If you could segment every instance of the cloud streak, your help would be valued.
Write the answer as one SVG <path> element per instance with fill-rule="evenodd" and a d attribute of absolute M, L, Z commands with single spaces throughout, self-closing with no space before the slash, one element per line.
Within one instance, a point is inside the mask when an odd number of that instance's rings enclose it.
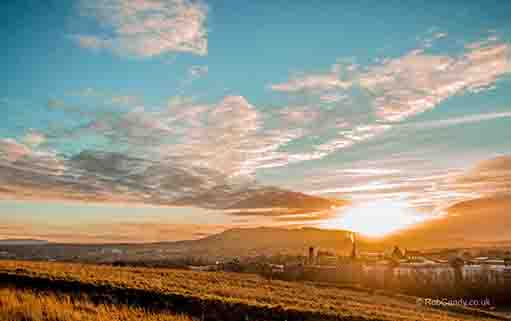
<path fill-rule="evenodd" d="M 382 119 L 393 122 L 399 121 L 434 108 L 449 97 L 466 92 L 474 92 L 485 89 L 493 85 L 498 78 L 507 73 L 511 72 L 511 47 L 506 44 L 497 44 L 486 47 L 476 48 L 454 57 L 439 55 L 426 54 L 421 51 L 414 51 L 402 57 L 390 60 L 379 66 L 372 67 L 360 76 L 360 85 L 374 96 L 373 102 L 378 116 Z"/>
<path fill-rule="evenodd" d="M 407 128 L 421 130 L 441 128 L 466 124 L 471 124 L 505 118 L 511 118 L 511 112 L 497 112 L 495 113 L 486 113 L 476 114 L 437 120 L 434 121 L 420 122 L 405 125 L 402 127 Z"/>
<path fill-rule="evenodd" d="M 172 52 L 184 52 L 199 55 L 206 55 L 208 45 L 206 23 L 208 10 L 205 5 L 198 1 L 178 0 L 165 1 L 161 0 L 139 0 L 135 1 L 127 0 L 95 0 L 91 1 L 81 1 L 80 6 L 81 11 L 84 15 L 94 17 L 105 29 L 104 35 L 86 34 L 76 34 L 71 37 L 82 47 L 94 50 L 108 50 L 120 55 L 128 55 L 146 58 Z"/>
<path fill-rule="evenodd" d="M 292 77 L 288 82 L 270 85 L 270 88 L 274 91 L 290 93 L 297 92 L 304 92 L 308 91 L 317 92 L 324 92 L 339 89 L 347 89 L 352 86 L 352 82 L 340 79 L 340 71 L 335 64 L 330 73 L 299 75 Z"/>
<path fill-rule="evenodd" d="M 366 92 L 370 98 L 369 102 L 374 109 L 375 116 L 381 120 L 389 122 L 399 122 L 434 108 L 450 97 L 468 92 L 476 92 L 491 88 L 500 77 L 511 72 L 511 48 L 509 44 L 494 41 L 467 45 L 464 52 L 458 55 L 446 55 L 427 53 L 424 48 L 413 50 L 400 57 L 384 60 L 379 64 L 363 68 L 353 65 L 342 67 L 335 63 L 331 72 L 322 74 L 306 74 L 291 77 L 287 82 L 276 84 L 269 86 L 273 91 L 291 94 L 304 94 L 317 97 L 319 101 L 335 103 L 343 100 L 350 95 L 349 89 L 358 88 Z"/>

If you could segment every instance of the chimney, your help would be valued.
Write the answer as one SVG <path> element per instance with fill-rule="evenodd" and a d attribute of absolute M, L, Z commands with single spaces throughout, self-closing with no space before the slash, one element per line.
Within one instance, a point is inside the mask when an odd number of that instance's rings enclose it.
<path fill-rule="evenodd" d="M 309 246 L 309 254 L 308 263 L 311 265 L 315 264 L 314 249 L 315 248 L 311 246 L 310 248 Z"/>
<path fill-rule="evenodd" d="M 357 254 L 356 243 L 355 234 L 353 233 L 352 232 L 350 237 L 352 242 L 352 247 L 351 256 L 350 256 L 352 260 L 356 259 L 357 258 Z"/>

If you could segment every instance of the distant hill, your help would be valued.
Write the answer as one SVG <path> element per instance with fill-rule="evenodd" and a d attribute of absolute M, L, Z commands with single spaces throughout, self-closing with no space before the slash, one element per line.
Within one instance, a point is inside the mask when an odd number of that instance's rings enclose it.
<path fill-rule="evenodd" d="M 211 261 L 239 257 L 253 257 L 263 255 L 269 256 L 278 254 L 299 255 L 305 255 L 310 246 L 334 252 L 340 254 L 348 254 L 351 248 L 350 231 L 342 231 L 324 230 L 313 228 L 292 229 L 268 227 L 260 227 L 258 228 L 240 228 L 232 229 L 196 240 L 138 244 L 67 244 L 49 243 L 36 240 L 12 241 L 8 244 L 4 243 L 0 245 L 9 246 L 8 252 L 19 258 L 30 259 L 38 259 L 54 258 L 60 260 L 76 260 L 92 262 L 110 262 L 118 260 L 135 261 L 160 261 L 191 258 Z M 367 247 L 364 240 L 360 239 L 359 244 Z"/>
<path fill-rule="evenodd" d="M 488 197 L 465 201 L 456 204 L 448 208 L 446 216 L 423 223 L 385 239 L 392 242 L 406 244 L 407 246 L 420 248 L 429 247 L 458 247 L 481 246 L 511 244 L 511 235 L 508 230 L 511 225 L 511 195 L 502 195 L 500 196 Z"/>
<path fill-rule="evenodd" d="M 0 245 L 39 245 L 48 244 L 49 242 L 45 240 L 31 239 L 0 239 Z"/>
<path fill-rule="evenodd" d="M 305 254 L 307 250 L 310 246 L 318 247 L 335 251 L 348 251 L 351 247 L 351 242 L 349 238 L 350 231 L 334 231 L 311 228 L 292 229 L 263 227 L 258 228 L 233 229 L 201 239 L 192 241 L 188 241 L 181 245 L 188 247 L 191 253 L 208 253 L 215 256 L 246 256 L 282 254 Z"/>

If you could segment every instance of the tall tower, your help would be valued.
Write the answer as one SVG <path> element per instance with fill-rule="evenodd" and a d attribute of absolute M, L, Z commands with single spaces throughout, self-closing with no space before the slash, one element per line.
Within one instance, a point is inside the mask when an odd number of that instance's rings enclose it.
<path fill-rule="evenodd" d="M 314 249 L 315 248 L 311 246 L 310 248 L 309 246 L 309 252 L 308 263 L 311 265 L 315 264 Z"/>
<path fill-rule="evenodd" d="M 355 234 L 351 232 L 350 237 L 352 244 L 352 248 L 350 257 L 353 261 L 354 260 L 357 258 L 357 254 L 356 241 Z"/>

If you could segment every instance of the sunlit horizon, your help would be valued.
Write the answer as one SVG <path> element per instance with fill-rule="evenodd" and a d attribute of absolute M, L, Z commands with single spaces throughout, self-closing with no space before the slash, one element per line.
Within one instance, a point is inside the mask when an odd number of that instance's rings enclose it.
<path fill-rule="evenodd" d="M 322 227 L 332 229 L 340 229 L 352 231 L 373 238 L 379 238 L 387 236 L 395 232 L 403 230 L 432 218 L 430 216 L 423 214 L 401 202 L 388 200 L 379 200 L 381 201 L 368 202 L 350 205 L 346 208 L 341 208 L 335 211 L 339 214 L 335 218 L 329 219 L 319 225 Z"/>

